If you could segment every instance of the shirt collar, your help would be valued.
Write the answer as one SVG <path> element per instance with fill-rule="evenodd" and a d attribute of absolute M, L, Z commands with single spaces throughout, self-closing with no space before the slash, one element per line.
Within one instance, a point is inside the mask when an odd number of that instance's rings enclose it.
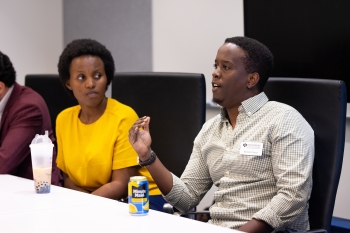
<path fill-rule="evenodd" d="M 240 113 L 245 112 L 249 117 L 259 110 L 262 106 L 268 102 L 268 98 L 264 92 L 259 93 L 259 94 L 252 97 L 248 99 L 243 101 L 239 107 L 238 110 Z M 227 110 L 225 108 L 221 108 L 221 116 L 222 120 L 227 120 L 228 118 Z"/>
<path fill-rule="evenodd" d="M 7 92 L 3 98 L 0 102 L 0 114 L 2 114 L 8 101 L 11 94 L 13 90 L 14 86 L 13 84 L 11 87 L 10 86 Z"/>

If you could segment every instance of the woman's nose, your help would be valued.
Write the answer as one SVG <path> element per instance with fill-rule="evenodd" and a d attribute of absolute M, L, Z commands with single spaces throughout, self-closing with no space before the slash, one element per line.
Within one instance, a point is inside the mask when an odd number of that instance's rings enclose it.
<path fill-rule="evenodd" d="M 95 85 L 95 81 L 93 77 L 88 77 L 90 78 L 87 78 L 85 83 L 87 88 L 93 88 Z"/>

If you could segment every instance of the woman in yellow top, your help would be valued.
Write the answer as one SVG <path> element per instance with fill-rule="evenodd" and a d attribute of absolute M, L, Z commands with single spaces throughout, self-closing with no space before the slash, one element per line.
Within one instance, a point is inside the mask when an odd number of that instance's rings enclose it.
<path fill-rule="evenodd" d="M 161 211 L 165 202 L 158 188 L 146 167 L 138 167 L 138 157 L 128 139 L 128 132 L 131 127 L 138 117 L 133 109 L 111 98 L 106 98 L 105 93 L 114 75 L 115 69 L 113 57 L 108 49 L 97 41 L 89 39 L 81 39 L 70 42 L 59 57 L 58 69 L 60 80 L 65 88 L 74 95 L 80 105 L 66 109 L 59 114 L 56 120 L 56 132 L 58 148 L 57 165 L 63 172 L 64 182 L 64 187 L 112 199 L 119 200 L 127 197 L 127 187 L 130 176 L 139 175 L 146 176 L 149 182 L 150 208 Z"/>

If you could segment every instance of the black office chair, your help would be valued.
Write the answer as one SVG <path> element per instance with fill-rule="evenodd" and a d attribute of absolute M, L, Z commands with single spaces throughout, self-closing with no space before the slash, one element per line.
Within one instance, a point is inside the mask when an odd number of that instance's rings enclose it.
<path fill-rule="evenodd" d="M 121 102 L 133 108 L 139 116 L 151 116 L 150 131 L 152 138 L 152 148 L 157 154 L 164 165 L 173 173 L 180 177 L 189 159 L 193 146 L 193 142 L 205 121 L 205 104 L 206 100 L 205 89 L 205 80 L 204 75 L 193 73 L 148 72 L 129 72 L 124 73 L 116 73 L 112 82 L 112 97 Z"/>
<path fill-rule="evenodd" d="M 269 79 L 264 89 L 264 91 L 270 100 L 281 102 L 290 105 L 300 112 L 314 130 L 315 140 L 315 156 L 313 168 L 313 187 L 311 197 L 309 203 L 309 212 L 310 232 L 331 232 L 331 223 L 337 189 L 341 172 L 345 140 L 347 97 L 345 82 L 341 81 L 321 79 L 291 78 L 279 78 L 275 77 Z M 209 211 L 202 211 L 201 214 L 209 214 Z M 187 214 L 197 214 L 200 212 L 188 212 Z M 171 207 L 167 207 L 167 211 L 171 212 Z"/>
<path fill-rule="evenodd" d="M 313 170 L 313 187 L 311 197 L 309 203 L 309 220 L 311 229 L 323 229 L 330 232 L 335 199 L 341 172 L 345 140 L 346 118 L 347 98 L 346 87 L 343 81 L 320 79 L 292 78 L 270 78 L 266 85 L 264 90 L 270 100 L 273 100 L 288 104 L 298 110 L 313 128 L 315 136 L 315 156 Z"/>
<path fill-rule="evenodd" d="M 47 105 L 50 114 L 52 126 L 53 131 L 56 136 L 55 131 L 56 118 L 59 113 L 63 110 L 69 107 L 74 106 L 78 104 L 77 100 L 66 91 L 61 84 L 59 79 L 58 74 L 30 74 L 25 76 L 25 85 L 31 88 L 41 95 L 45 101 Z"/>

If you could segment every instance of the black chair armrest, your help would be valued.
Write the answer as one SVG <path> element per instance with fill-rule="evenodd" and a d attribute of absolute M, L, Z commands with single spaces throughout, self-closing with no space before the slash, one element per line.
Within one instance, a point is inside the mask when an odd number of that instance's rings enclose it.
<path fill-rule="evenodd" d="M 210 215 L 210 212 L 208 211 L 191 211 L 186 213 L 180 214 L 182 216 L 183 215 L 198 214 L 205 214 Z"/>
<path fill-rule="evenodd" d="M 175 213 L 174 209 L 172 205 L 168 203 L 166 203 L 163 205 L 163 209 L 165 213 L 174 214 Z"/>
<path fill-rule="evenodd" d="M 197 219 L 196 216 L 198 214 L 208 214 L 209 216 L 209 211 L 196 212 L 196 207 L 192 208 L 189 212 L 185 213 L 182 213 L 180 212 L 174 207 L 169 203 L 165 203 L 163 206 L 163 209 L 165 213 L 167 213 L 177 215 L 179 216 L 188 218 L 196 220 Z"/>
<path fill-rule="evenodd" d="M 327 233 L 327 230 L 323 229 L 312 229 L 312 230 L 301 232 L 294 232 L 297 233 Z"/>

